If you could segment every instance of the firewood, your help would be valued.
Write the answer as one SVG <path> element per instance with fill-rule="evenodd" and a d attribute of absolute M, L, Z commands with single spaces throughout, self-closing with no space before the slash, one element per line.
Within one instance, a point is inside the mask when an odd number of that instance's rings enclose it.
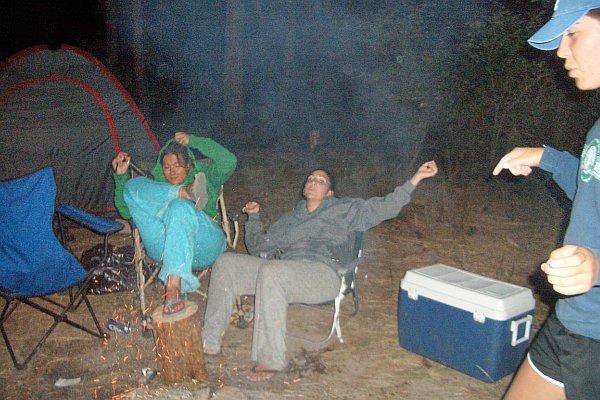
<path fill-rule="evenodd" d="M 162 305 L 156 308 L 152 315 L 155 333 L 156 353 L 162 378 L 166 384 L 181 382 L 188 378 L 192 378 L 201 381 L 207 381 L 207 375 L 204 362 L 200 322 L 198 315 L 198 304 L 186 300 L 186 306 L 184 312 L 173 316 L 163 315 L 162 310 Z"/>

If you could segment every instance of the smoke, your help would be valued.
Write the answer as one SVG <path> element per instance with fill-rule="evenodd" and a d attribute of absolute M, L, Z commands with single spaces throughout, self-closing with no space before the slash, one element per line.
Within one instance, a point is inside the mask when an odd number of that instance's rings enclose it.
<path fill-rule="evenodd" d="M 272 2 L 261 0 L 240 2 L 240 63 L 242 103 L 242 137 L 232 138 L 224 134 L 224 89 L 227 17 L 227 2 L 173 0 L 169 1 L 146 1 L 143 12 L 138 12 L 143 30 L 140 43 L 134 43 L 133 18 L 134 13 L 124 2 L 107 14 L 117 28 L 122 48 L 143 47 L 145 76 L 148 92 L 144 102 L 164 142 L 176 129 L 214 136 L 231 147 L 250 146 L 293 149 L 307 145 L 310 132 L 318 132 L 321 146 L 333 148 L 347 146 L 364 148 L 406 160 L 423 150 L 424 143 L 444 128 L 444 111 L 453 97 L 445 91 L 445 84 L 456 72 L 452 64 L 458 55 L 452 50 L 467 24 L 484 11 L 485 2 L 472 1 L 404 2 Z"/>

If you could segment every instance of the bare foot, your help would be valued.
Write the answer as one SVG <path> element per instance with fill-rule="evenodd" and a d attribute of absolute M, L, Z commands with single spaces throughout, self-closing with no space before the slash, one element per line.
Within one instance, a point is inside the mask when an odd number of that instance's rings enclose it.
<path fill-rule="evenodd" d="M 256 364 L 252 369 L 246 376 L 247 379 L 252 382 L 265 382 L 270 380 L 274 377 L 276 373 L 281 372 L 272 369 L 267 366 L 260 364 Z"/>

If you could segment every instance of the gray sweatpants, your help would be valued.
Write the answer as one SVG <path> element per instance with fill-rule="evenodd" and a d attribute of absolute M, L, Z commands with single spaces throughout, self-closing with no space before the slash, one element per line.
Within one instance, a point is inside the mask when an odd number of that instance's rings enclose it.
<path fill-rule="evenodd" d="M 339 291 L 340 278 L 330 267 L 323 263 L 298 260 L 268 260 L 245 254 L 223 253 L 213 265 L 208 292 L 208 298 L 203 330 L 203 343 L 205 351 L 220 352 L 222 337 L 226 329 L 237 297 L 241 295 L 255 295 L 254 326 L 251 358 L 254 362 L 265 365 L 274 370 L 284 369 L 287 364 L 285 358 L 286 346 L 285 342 L 287 309 L 289 303 L 316 304 L 335 299 Z"/>

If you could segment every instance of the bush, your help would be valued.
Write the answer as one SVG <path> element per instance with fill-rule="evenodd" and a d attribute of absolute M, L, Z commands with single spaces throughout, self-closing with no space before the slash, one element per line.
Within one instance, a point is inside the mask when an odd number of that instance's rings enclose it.
<path fill-rule="evenodd" d="M 507 10 L 501 10 L 473 24 L 458 44 L 461 59 L 457 66 L 456 79 L 448 86 L 447 99 L 456 99 L 456 106 L 449 109 L 451 123 L 447 131 L 439 134 L 438 149 L 452 178 L 461 179 L 468 177 L 479 178 L 489 176 L 494 165 L 503 154 L 515 146 L 538 146 L 545 144 L 579 153 L 583 141 L 585 130 L 589 129 L 597 110 L 593 102 L 598 96 L 593 94 L 577 94 L 572 83 L 565 84 L 564 73 L 558 71 L 548 62 L 556 54 L 539 54 L 529 48 L 526 40 L 541 24 L 539 14 L 528 20 Z"/>

